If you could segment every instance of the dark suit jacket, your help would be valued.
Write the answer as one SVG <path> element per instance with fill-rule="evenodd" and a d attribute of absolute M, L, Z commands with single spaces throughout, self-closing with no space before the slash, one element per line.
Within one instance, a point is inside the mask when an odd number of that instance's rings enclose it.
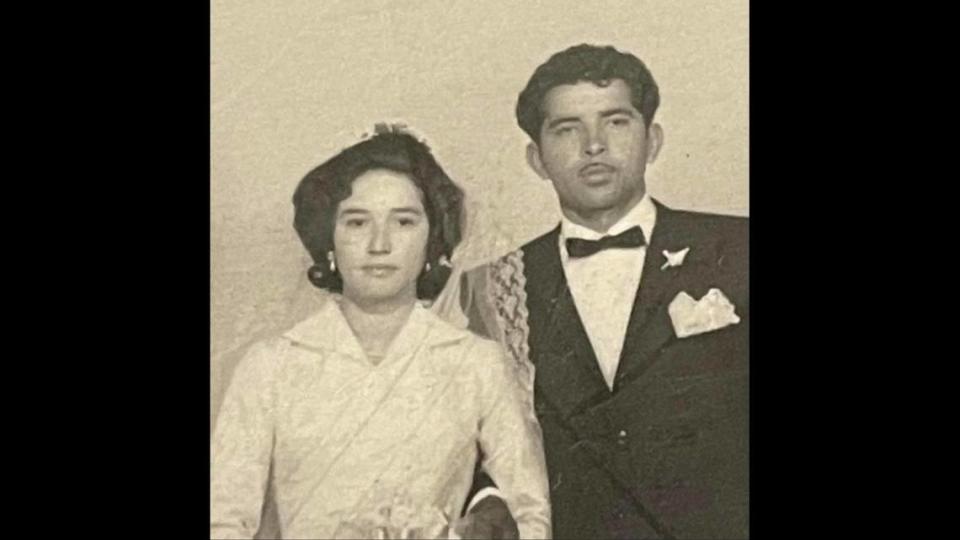
<path fill-rule="evenodd" d="M 535 367 L 534 404 L 542 428 L 550 482 L 554 537 L 559 538 L 746 538 L 748 533 L 748 219 L 672 210 L 656 202 L 658 212 L 638 291 L 625 291 L 624 300 L 634 302 L 613 390 L 607 388 L 565 280 L 558 249 L 559 227 L 521 247 L 527 313 L 529 358 Z M 710 288 L 717 288 L 734 304 L 740 323 L 686 338 L 677 338 L 667 307 L 682 290 L 699 300 Z M 665 261 L 664 250 L 675 252 L 690 247 L 683 265 L 661 269 Z M 478 314 L 469 313 L 473 326 Z"/>

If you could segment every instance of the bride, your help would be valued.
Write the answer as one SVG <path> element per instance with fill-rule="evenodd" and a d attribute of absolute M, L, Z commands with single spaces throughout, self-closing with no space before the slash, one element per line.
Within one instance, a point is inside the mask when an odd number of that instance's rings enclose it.
<path fill-rule="evenodd" d="M 450 181 L 425 144 L 400 129 L 378 129 L 377 134 L 341 152 L 304 176 L 294 195 L 296 231 L 315 263 L 308 273 L 311 283 L 333 293 L 317 312 L 278 337 L 256 344 L 241 361 L 227 390 L 211 443 L 211 538 L 252 538 L 257 533 L 267 485 L 271 481 L 283 538 L 440 537 L 454 525 L 471 487 L 478 455 L 483 469 L 499 488 L 523 538 L 550 538 L 551 531 L 545 465 L 539 427 L 499 346 L 441 320 L 420 303 L 436 299 L 450 275 L 449 258 L 460 239 L 462 192 Z"/>

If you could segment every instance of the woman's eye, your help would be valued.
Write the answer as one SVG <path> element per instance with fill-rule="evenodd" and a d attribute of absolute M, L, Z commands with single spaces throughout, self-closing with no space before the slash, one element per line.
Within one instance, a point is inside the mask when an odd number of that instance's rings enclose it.
<path fill-rule="evenodd" d="M 400 225 L 404 227 L 414 226 L 416 223 L 415 219 L 409 218 L 401 218 L 398 220 Z"/>
<path fill-rule="evenodd" d="M 345 222 L 347 227 L 352 228 L 358 228 L 363 226 L 364 224 L 364 220 L 360 219 L 349 219 Z"/>
<path fill-rule="evenodd" d="M 615 126 L 625 126 L 629 123 L 629 119 L 625 118 L 616 118 L 612 120 L 612 124 Z"/>

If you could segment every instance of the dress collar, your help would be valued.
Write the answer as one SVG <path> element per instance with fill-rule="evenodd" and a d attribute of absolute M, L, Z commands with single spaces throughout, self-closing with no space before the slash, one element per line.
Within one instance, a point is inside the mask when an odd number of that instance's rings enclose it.
<path fill-rule="evenodd" d="M 367 357 L 340 309 L 341 296 L 331 294 L 325 299 L 317 312 L 294 326 L 283 334 L 287 339 L 311 347 L 335 352 L 362 359 Z M 465 339 L 469 333 L 442 320 L 425 307 L 420 302 L 416 302 L 406 322 L 399 332 L 388 350 L 387 356 L 404 356 L 415 351 L 420 345 L 433 346 Z"/>

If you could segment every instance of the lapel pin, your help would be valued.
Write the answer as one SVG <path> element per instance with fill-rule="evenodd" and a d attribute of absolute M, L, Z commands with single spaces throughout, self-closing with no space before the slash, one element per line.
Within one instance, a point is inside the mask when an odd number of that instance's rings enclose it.
<path fill-rule="evenodd" d="M 686 256 L 691 249 L 687 247 L 683 249 L 675 252 L 665 250 L 662 252 L 667 261 L 661 266 L 661 271 L 671 267 L 678 267 L 682 265 Z"/>

